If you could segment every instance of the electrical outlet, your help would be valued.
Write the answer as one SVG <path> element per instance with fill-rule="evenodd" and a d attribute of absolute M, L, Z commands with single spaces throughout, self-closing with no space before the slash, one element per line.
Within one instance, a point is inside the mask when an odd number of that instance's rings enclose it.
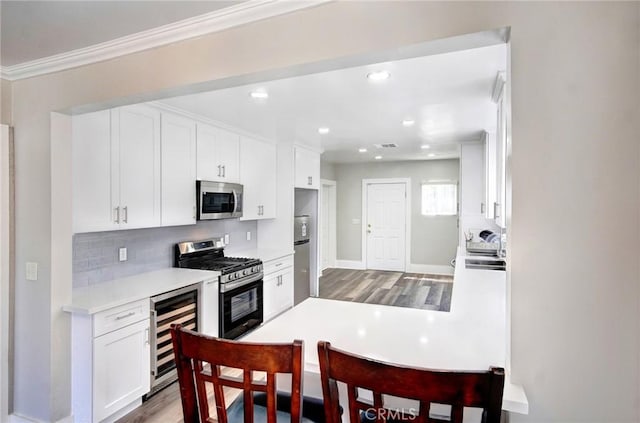
<path fill-rule="evenodd" d="M 249 241 L 251 240 L 251 231 L 247 231 L 246 234 L 246 240 Z"/>
<path fill-rule="evenodd" d="M 126 247 L 122 247 L 120 248 L 119 249 L 119 260 L 120 262 L 127 261 L 127 249 Z"/>
<path fill-rule="evenodd" d="M 230 236 L 229 234 L 225 234 L 224 237 L 224 241 L 225 245 L 228 245 L 230 241 Z"/>
<path fill-rule="evenodd" d="M 27 262 L 26 265 L 26 279 L 32 281 L 36 281 L 38 278 L 38 264 L 34 262 Z"/>

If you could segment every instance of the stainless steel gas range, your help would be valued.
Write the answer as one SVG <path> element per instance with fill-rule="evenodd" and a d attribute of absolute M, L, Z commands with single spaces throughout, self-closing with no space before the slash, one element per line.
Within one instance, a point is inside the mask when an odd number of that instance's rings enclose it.
<path fill-rule="evenodd" d="M 201 241 L 183 242 L 176 245 L 176 267 L 220 271 L 218 297 L 219 337 L 229 339 L 235 339 L 261 324 L 263 320 L 263 268 L 261 260 L 252 258 L 236 257 L 225 257 L 223 248 L 218 246 L 217 240 L 210 239 Z"/>

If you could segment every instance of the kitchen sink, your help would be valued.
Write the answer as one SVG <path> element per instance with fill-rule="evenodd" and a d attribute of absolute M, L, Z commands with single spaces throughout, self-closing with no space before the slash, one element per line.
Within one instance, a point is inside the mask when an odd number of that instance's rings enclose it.
<path fill-rule="evenodd" d="M 506 269 L 506 262 L 503 260 L 485 260 L 465 259 L 465 267 L 468 269 L 496 270 L 505 271 Z"/>

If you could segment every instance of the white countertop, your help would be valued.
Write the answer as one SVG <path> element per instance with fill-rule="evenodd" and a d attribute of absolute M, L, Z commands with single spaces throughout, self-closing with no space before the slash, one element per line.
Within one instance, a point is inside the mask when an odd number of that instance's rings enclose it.
<path fill-rule="evenodd" d="M 269 249 L 261 248 L 257 249 L 241 250 L 225 249 L 225 256 L 235 256 L 257 258 L 265 262 L 277 259 L 285 256 L 294 254 L 293 246 L 289 249 Z"/>
<path fill-rule="evenodd" d="M 316 344 L 320 340 L 330 341 L 335 347 L 384 361 L 437 369 L 466 370 L 488 369 L 491 365 L 505 367 L 506 357 L 506 274 L 502 271 L 467 269 L 462 265 L 457 265 L 455 272 L 451 308 L 450 312 L 443 312 L 310 298 L 244 337 L 243 340 L 257 342 L 289 342 L 296 338 L 305 341 L 305 372 L 319 373 Z M 523 390 L 506 380 L 502 409 L 523 413 L 527 412 L 528 404 Z M 464 263 L 464 255 L 458 254 L 458 263 Z"/>
<path fill-rule="evenodd" d="M 72 293 L 72 303 L 63 307 L 64 311 L 83 314 L 93 314 L 110 308 L 156 295 L 215 278 L 219 277 L 219 272 L 201 270 L 177 268 L 168 268 L 113 280 L 86 287 L 74 289 Z"/>

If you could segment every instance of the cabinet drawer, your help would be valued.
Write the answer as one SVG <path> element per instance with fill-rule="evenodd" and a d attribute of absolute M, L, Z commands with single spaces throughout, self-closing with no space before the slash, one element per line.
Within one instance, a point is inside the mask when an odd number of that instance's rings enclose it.
<path fill-rule="evenodd" d="M 273 260 L 267 261 L 263 263 L 263 271 L 266 276 L 270 274 L 281 270 L 293 266 L 293 255 L 289 255 Z"/>
<path fill-rule="evenodd" d="M 113 331 L 139 321 L 149 318 L 150 312 L 150 306 L 149 299 L 144 299 L 135 302 L 129 303 L 100 312 L 95 314 L 94 318 L 93 333 L 94 337 Z"/>

